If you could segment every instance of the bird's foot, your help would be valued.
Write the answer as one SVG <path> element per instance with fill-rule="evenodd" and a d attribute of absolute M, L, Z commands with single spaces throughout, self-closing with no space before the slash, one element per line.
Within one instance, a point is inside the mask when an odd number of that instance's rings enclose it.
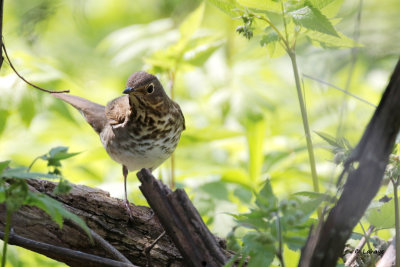
<path fill-rule="evenodd" d="M 134 219 L 133 212 L 130 205 L 132 204 L 128 202 L 130 201 L 125 200 L 127 201 L 125 201 L 125 206 L 131 220 L 133 221 Z M 133 202 L 132 205 L 134 206 Z"/>

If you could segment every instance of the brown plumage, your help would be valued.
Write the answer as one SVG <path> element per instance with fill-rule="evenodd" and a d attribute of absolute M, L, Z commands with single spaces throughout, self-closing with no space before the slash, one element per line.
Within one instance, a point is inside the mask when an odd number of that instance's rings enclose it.
<path fill-rule="evenodd" d="M 171 100 L 167 95 L 158 79 L 153 75 L 143 72 L 136 72 L 129 77 L 126 89 L 122 92 L 126 94 L 111 101 L 105 106 L 100 105 L 80 97 L 67 94 L 52 93 L 52 95 L 70 104 L 81 112 L 86 120 L 99 135 L 102 143 L 110 157 L 123 166 L 125 197 L 127 208 L 130 210 L 126 192 L 126 180 L 128 172 L 144 168 L 153 170 L 163 163 L 174 151 L 179 141 L 181 133 L 185 128 L 184 117 L 178 104 Z"/>

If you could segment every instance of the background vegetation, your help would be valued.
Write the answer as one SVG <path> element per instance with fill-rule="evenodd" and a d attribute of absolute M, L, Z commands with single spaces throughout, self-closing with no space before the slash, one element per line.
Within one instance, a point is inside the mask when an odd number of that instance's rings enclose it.
<path fill-rule="evenodd" d="M 172 80 L 174 98 L 181 106 L 185 115 L 187 128 L 175 153 L 175 170 L 177 186 L 185 188 L 208 225 L 216 234 L 226 237 L 236 224 L 234 214 L 244 213 L 255 207 L 255 193 L 261 190 L 267 177 L 278 199 L 286 199 L 293 193 L 313 190 L 306 146 L 290 60 L 277 50 L 272 52 L 260 47 L 261 34 L 254 33 L 254 38 L 247 40 L 235 32 L 237 27 L 243 24 L 242 19 L 233 19 L 209 2 L 172 0 L 115 1 L 17 0 L 5 1 L 4 40 L 14 65 L 26 79 L 42 87 L 54 90 L 70 89 L 72 93 L 103 104 L 120 95 L 130 74 L 143 69 L 158 74 L 169 94 Z M 103 188 L 116 197 L 123 197 L 121 167 L 107 156 L 98 137 L 78 112 L 51 96 L 28 87 L 8 68 L 5 64 L 0 72 L 0 161 L 12 159 L 12 166 L 27 166 L 39 155 L 43 155 L 54 146 L 69 146 L 69 151 L 82 153 L 63 162 L 62 174 L 71 182 Z M 398 16 L 400 5 L 397 0 L 387 0 L 384 5 L 373 1 L 337 1 L 339 9 L 335 27 L 346 35 L 358 41 L 361 46 L 343 49 L 317 48 L 304 41 L 297 44 L 297 53 L 300 72 L 343 88 L 373 104 L 377 104 L 388 77 L 399 55 L 400 23 Z M 345 137 L 354 147 L 373 111 L 373 107 L 330 87 L 303 76 L 304 92 L 316 157 L 321 192 L 336 193 L 335 181 L 338 172 L 328 145 L 316 132 Z M 10 266 L 58 266 L 62 264 L 16 247 L 10 247 L 8 262 Z M 136 204 L 147 205 L 138 188 L 138 182 L 133 172 L 129 178 L 129 198 Z M 299 251 L 284 249 L 283 257 L 289 267 L 298 261 Z M 170 178 L 169 160 L 155 173 L 167 182 Z M 33 167 L 34 171 L 47 172 L 46 161 L 38 161 Z M 377 232 L 383 240 L 393 236 L 391 228 Z M 243 236 L 244 230 L 239 228 L 235 236 Z"/>

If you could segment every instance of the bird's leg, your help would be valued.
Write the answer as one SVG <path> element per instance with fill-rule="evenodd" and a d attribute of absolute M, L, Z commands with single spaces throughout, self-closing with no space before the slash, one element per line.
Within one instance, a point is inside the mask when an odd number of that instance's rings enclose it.
<path fill-rule="evenodd" d="M 122 167 L 122 170 L 124 178 L 124 189 L 125 201 L 125 205 L 131 219 L 133 220 L 133 213 L 131 209 L 130 204 L 128 200 L 127 193 L 127 182 L 128 170 L 126 166 L 124 164 Z"/>

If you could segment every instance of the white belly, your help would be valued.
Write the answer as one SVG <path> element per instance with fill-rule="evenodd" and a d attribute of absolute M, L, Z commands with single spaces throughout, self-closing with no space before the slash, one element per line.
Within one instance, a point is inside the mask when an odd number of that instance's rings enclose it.
<path fill-rule="evenodd" d="M 153 170 L 162 164 L 166 160 L 168 159 L 173 152 L 179 140 L 178 137 L 175 143 L 168 146 L 166 146 L 164 140 L 167 138 L 171 139 L 175 133 L 170 133 L 160 139 L 151 141 L 146 140 L 144 145 L 133 145 L 131 139 L 125 140 L 120 139 L 118 143 L 114 141 L 115 137 L 113 130 L 111 127 L 103 130 L 100 136 L 102 143 L 110 157 L 117 162 L 127 167 L 129 171 L 134 171 L 143 168 L 150 168 Z"/>

